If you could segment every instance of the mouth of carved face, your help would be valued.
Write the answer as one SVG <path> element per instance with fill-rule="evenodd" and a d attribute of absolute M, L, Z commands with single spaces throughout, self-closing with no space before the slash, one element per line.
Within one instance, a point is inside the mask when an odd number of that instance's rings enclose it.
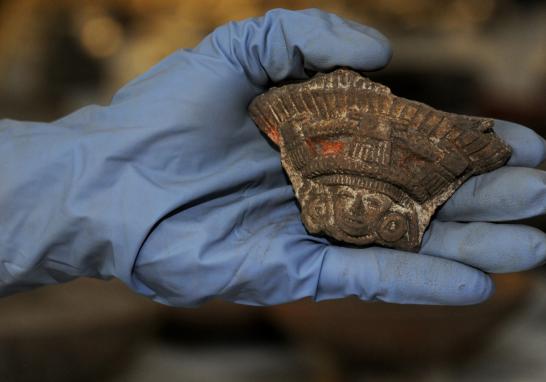
<path fill-rule="evenodd" d="M 392 201 L 387 196 L 377 193 L 372 193 L 348 189 L 341 189 L 336 195 L 334 205 L 335 222 L 337 227 L 346 234 L 353 237 L 364 237 L 373 233 L 375 229 L 377 220 L 391 207 Z"/>

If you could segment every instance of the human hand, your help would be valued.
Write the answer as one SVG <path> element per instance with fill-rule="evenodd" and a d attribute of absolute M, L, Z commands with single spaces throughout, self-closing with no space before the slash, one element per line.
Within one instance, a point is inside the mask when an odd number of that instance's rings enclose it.
<path fill-rule="evenodd" d="M 161 222 L 147 240 L 136 261 L 135 274 L 149 289 L 149 293 L 160 301 L 176 305 L 194 305 L 214 296 L 245 304 L 277 304 L 310 296 L 318 300 L 356 295 L 363 299 L 408 303 L 469 304 L 481 301 L 491 294 L 493 287 L 489 276 L 476 268 L 494 272 L 508 272 L 530 268 L 543 261 L 546 254 L 544 234 L 529 227 L 495 225 L 488 223 L 457 223 L 450 220 L 510 220 L 535 215 L 538 202 L 535 186 L 543 174 L 535 170 L 508 168 L 470 180 L 443 208 L 425 236 L 421 255 L 380 248 L 353 249 L 335 246 L 325 240 L 308 235 L 302 225 L 292 190 L 281 170 L 278 153 L 270 148 L 248 117 L 246 107 L 253 97 L 264 91 L 271 82 L 307 77 L 306 70 L 325 71 L 337 66 L 349 66 L 362 70 L 374 70 L 386 64 L 390 55 L 388 44 L 377 32 L 318 11 L 295 12 L 272 11 L 263 19 L 231 24 L 218 29 L 192 52 L 182 52 L 180 57 L 168 59 L 173 70 L 164 72 L 166 82 L 175 73 L 174 66 L 192 64 L 187 72 L 178 67 L 181 96 L 197 98 L 180 100 L 181 105 L 191 105 L 180 122 L 194 128 L 181 137 L 181 152 L 187 152 L 209 170 L 206 196 L 189 209 L 183 209 Z M 504 122 L 498 122 L 496 130 L 515 150 L 509 166 L 534 166 L 544 158 L 544 142 L 530 130 Z M 515 193 L 510 179 L 518 175 L 522 182 Z M 515 198 L 513 208 L 500 213 L 506 202 Z M 187 176 L 196 176 L 200 171 L 185 167 Z M 528 211 L 518 210 L 515 204 L 525 206 Z M 203 105 L 201 110 L 191 110 L 195 105 Z M 161 72 L 163 64 L 151 72 Z"/>
<path fill-rule="evenodd" d="M 307 297 L 322 300 L 355 295 L 365 300 L 431 304 L 474 304 L 487 298 L 494 290 L 490 277 L 483 272 L 511 272 L 530 268 L 542 262 L 546 255 L 546 239 L 540 231 L 526 227 L 497 225 L 480 221 L 512 220 L 542 214 L 545 197 L 544 173 L 529 168 L 544 160 L 544 143 L 533 131 L 508 123 L 499 123 L 495 129 L 515 151 L 507 167 L 469 180 L 443 207 L 425 235 L 420 255 L 376 247 L 357 249 L 332 245 L 325 239 L 308 235 L 302 224 L 293 191 L 282 170 L 278 152 L 269 145 L 247 114 L 248 103 L 275 81 L 307 78 L 309 72 L 330 70 L 339 65 L 365 71 L 381 68 L 391 58 L 387 40 L 374 30 L 316 10 L 294 12 L 275 9 L 262 18 L 221 26 L 195 49 L 178 51 L 120 90 L 108 107 L 88 107 L 39 130 L 42 134 L 51 127 L 57 149 L 75 150 L 71 162 L 62 157 L 54 165 L 28 175 L 55 207 L 33 209 L 26 220 L 48 223 L 39 248 L 9 235 L 11 246 L 23 254 L 36 253 L 16 269 L 42 264 L 40 271 L 20 273 L 26 284 L 47 283 L 62 280 L 68 275 L 117 276 L 135 290 L 160 302 L 180 306 L 193 306 L 214 297 L 245 304 L 264 305 L 283 303 Z M 33 159 L 45 143 L 27 149 Z"/>

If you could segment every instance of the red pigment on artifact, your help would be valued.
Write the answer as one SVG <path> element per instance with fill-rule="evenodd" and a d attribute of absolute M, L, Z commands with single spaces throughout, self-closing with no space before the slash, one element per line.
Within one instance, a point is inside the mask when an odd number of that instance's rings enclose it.
<path fill-rule="evenodd" d="M 280 143 L 280 134 L 278 129 L 270 128 L 271 129 L 267 129 L 266 132 L 267 136 L 276 144 L 279 145 Z"/>
<path fill-rule="evenodd" d="M 344 144 L 343 142 L 339 141 L 319 141 L 318 144 L 320 145 L 321 149 L 323 155 L 333 155 L 337 154 L 343 150 Z"/>

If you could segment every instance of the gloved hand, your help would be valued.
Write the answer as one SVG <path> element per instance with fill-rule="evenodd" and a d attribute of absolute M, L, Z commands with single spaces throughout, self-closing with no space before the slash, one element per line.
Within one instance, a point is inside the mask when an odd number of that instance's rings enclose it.
<path fill-rule="evenodd" d="M 244 304 L 277 304 L 308 297 L 321 300 L 354 295 L 366 300 L 378 299 L 392 302 L 434 304 L 473 304 L 491 295 L 494 286 L 486 272 L 512 272 L 531 268 L 543 262 L 546 255 L 546 236 L 537 229 L 515 225 L 500 225 L 483 222 L 519 219 L 542 214 L 546 205 L 546 174 L 532 168 L 545 158 L 545 142 L 528 128 L 500 121 L 495 130 L 515 151 L 507 167 L 469 180 L 443 207 L 425 235 L 420 255 L 376 247 L 358 249 L 335 246 L 323 239 L 308 235 L 302 225 L 293 192 L 281 168 L 279 153 L 269 144 L 246 114 L 249 102 L 273 83 L 281 80 L 307 78 L 309 71 L 326 71 L 342 65 L 368 72 L 386 65 L 390 57 L 389 43 L 377 31 L 317 10 L 297 11 L 272 10 L 264 17 L 220 26 L 195 49 L 178 51 L 120 90 L 108 107 L 90 106 L 50 124 L 3 121 L 0 125 L 0 293 L 6 294 L 38 285 L 64 281 L 79 276 L 118 277 L 136 291 L 164 303 L 180 306 L 196 305 L 214 296 Z"/>

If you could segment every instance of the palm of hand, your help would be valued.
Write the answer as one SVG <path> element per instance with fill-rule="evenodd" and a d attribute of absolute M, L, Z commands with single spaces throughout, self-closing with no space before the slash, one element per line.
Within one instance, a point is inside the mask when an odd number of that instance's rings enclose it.
<path fill-rule="evenodd" d="M 203 189 L 196 192 L 196 198 L 187 202 L 164 218 L 148 238 L 139 255 L 135 269 L 137 277 L 145 283 L 151 295 L 160 301 L 173 304 L 194 305 L 214 296 L 251 304 L 272 304 L 305 297 L 316 287 L 323 256 L 323 240 L 309 237 L 301 223 L 295 197 L 281 166 L 278 153 L 259 131 L 247 114 L 247 104 L 261 91 L 244 77 L 224 65 L 214 72 L 204 69 L 186 74 L 183 65 L 185 60 L 209 60 L 197 53 L 181 53 L 178 69 L 163 73 L 164 62 L 147 74 L 147 78 L 153 78 L 153 84 L 133 84 L 119 94 L 113 102 L 120 102 L 141 85 L 165 89 L 156 99 L 176 99 L 181 123 L 168 138 L 170 147 L 176 147 L 183 156 L 183 161 L 171 166 L 155 157 L 145 165 L 163 169 L 171 167 L 169 176 L 192 175 L 188 181 L 194 186 L 202 185 Z M 173 91 L 173 82 L 199 90 L 198 96 L 195 92 Z M 169 278 L 184 280 L 183 283 L 165 283 Z M 173 113 L 167 109 L 163 111 L 153 110 L 154 114 Z M 147 102 L 141 106 L 148 109 L 151 103 Z M 191 86 L 191 82 L 199 80 L 197 85 Z M 150 89 L 138 89 L 148 94 Z M 161 275 L 158 279 L 149 275 Z M 162 82 L 171 86 L 161 86 Z"/>

